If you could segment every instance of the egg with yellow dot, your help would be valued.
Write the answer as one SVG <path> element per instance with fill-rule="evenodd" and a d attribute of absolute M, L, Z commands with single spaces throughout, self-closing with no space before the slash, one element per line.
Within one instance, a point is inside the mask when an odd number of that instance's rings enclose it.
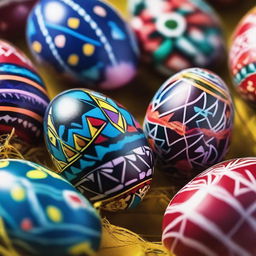
<path fill-rule="evenodd" d="M 68 182 L 56 174 L 40 165 L 24 160 L 8 160 L 0 160 L 0 203 L 1 207 L 0 216 L 0 254 L 3 250 L 7 255 L 18 256 L 22 255 L 37 256 L 43 256 L 47 255 L 56 256 L 69 256 L 86 255 L 90 256 L 95 254 L 99 247 L 101 235 L 101 224 L 100 219 L 96 211 L 88 201 Z"/>
<path fill-rule="evenodd" d="M 103 1 L 88 0 L 84 1 L 78 0 L 40 0 L 30 14 L 27 25 L 27 39 L 30 49 L 36 60 L 47 67 L 51 66 L 65 79 L 69 77 L 72 81 L 81 82 L 82 85 L 91 88 L 98 88 L 108 90 L 114 89 L 122 86 L 130 82 L 136 74 L 139 54 L 137 42 L 133 33 L 128 24 L 110 5 Z"/>

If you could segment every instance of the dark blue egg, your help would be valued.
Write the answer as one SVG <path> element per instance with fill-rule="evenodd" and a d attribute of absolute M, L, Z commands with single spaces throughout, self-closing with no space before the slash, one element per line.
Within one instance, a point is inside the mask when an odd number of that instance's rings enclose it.
<path fill-rule="evenodd" d="M 101 232 L 101 224 L 99 216 L 89 202 L 68 182 L 55 173 L 37 164 L 28 161 L 20 160 L 0 160 L 0 220 L 1 234 L 0 247 L 1 255 L 16 255 L 45 256 L 45 255 L 58 256 L 94 255 L 99 247 Z M 8 254 L 2 254 L 5 250 Z"/>
<path fill-rule="evenodd" d="M 97 85 L 101 88 L 106 89 L 112 89 L 123 85 L 130 81 L 134 76 L 136 72 L 138 53 L 137 44 L 131 31 L 124 20 L 107 4 L 103 2 L 95 0 L 77 1 L 79 0 L 43 0 L 36 5 L 29 18 L 27 29 L 27 37 L 32 53 L 36 56 L 37 60 L 49 63 L 59 71 L 76 80 L 84 82 L 89 85 Z"/>

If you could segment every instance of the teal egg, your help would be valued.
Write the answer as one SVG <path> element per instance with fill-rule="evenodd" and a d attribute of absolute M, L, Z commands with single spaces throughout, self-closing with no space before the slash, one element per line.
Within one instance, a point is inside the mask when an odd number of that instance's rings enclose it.
<path fill-rule="evenodd" d="M 101 233 L 101 224 L 100 219 L 96 211 L 88 201 L 81 195 L 76 190 L 71 184 L 55 173 L 37 164 L 23 160 L 0 160 L 0 255 L 25 256 L 87 256 L 94 255 L 99 248 Z"/>

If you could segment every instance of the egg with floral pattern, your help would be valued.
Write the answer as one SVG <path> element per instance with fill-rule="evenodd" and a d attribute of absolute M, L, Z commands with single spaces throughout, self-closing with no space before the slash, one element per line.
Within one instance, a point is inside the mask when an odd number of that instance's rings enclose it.
<path fill-rule="evenodd" d="M 220 22 L 217 16 L 207 3 L 202 0 L 129 0 L 129 8 L 131 15 L 131 24 L 137 36 L 143 56 L 145 61 L 150 63 L 155 66 L 157 70 L 164 74 L 169 75 L 186 68 L 193 67 L 213 68 L 221 63 L 225 54 L 225 47 Z"/>
<path fill-rule="evenodd" d="M 83 255 L 90 256 L 95 254 L 99 247 L 101 235 L 101 222 L 99 216 L 96 211 L 92 206 L 71 184 L 55 173 L 47 169 L 40 165 L 24 160 L 0 160 L 0 216 L 1 236 L 0 247 L 1 255 L 18 255 L 43 256 L 47 255 L 56 256 L 72 256 Z"/>
<path fill-rule="evenodd" d="M 67 77 L 80 82 L 90 87 L 96 87 L 104 89 L 113 89 L 124 85 L 130 81 L 135 75 L 137 67 L 138 55 L 137 43 L 131 30 L 126 23 L 112 7 L 102 1 L 94 0 L 78 1 L 80 0 L 42 0 L 36 5 L 29 18 L 27 29 L 27 36 L 29 45 L 33 54 L 39 62 L 45 62 Z"/>

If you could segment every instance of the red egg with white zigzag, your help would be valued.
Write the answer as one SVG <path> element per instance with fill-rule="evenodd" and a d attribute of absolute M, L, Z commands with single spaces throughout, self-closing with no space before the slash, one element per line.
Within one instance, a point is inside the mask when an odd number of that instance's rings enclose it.
<path fill-rule="evenodd" d="M 216 165 L 210 168 L 195 178 L 178 192 L 174 197 L 167 208 L 164 216 L 162 240 L 164 245 L 169 251 L 177 256 L 200 256 L 204 255 L 211 256 L 236 256 L 248 256 L 256 255 L 255 239 L 256 235 L 256 158 L 242 158 L 227 161 Z"/>

